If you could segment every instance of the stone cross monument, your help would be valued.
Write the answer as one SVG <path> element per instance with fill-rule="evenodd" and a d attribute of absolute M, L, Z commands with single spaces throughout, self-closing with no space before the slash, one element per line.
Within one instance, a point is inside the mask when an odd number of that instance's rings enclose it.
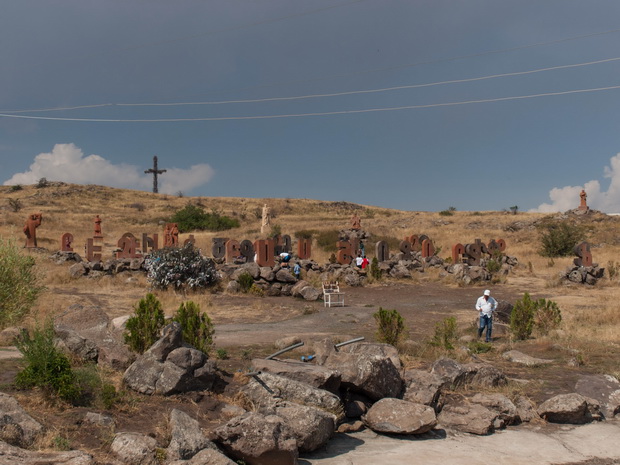
<path fill-rule="evenodd" d="M 162 174 L 166 172 L 168 170 L 158 170 L 158 161 L 157 156 L 153 156 L 153 168 L 143 171 L 147 174 L 152 173 L 153 175 L 153 193 L 158 193 L 158 174 Z"/>
<path fill-rule="evenodd" d="M 587 195 L 585 190 L 583 188 L 582 191 L 580 193 L 580 207 L 579 205 L 578 209 L 584 211 L 588 211 L 589 209 L 589 207 L 587 205 Z"/>

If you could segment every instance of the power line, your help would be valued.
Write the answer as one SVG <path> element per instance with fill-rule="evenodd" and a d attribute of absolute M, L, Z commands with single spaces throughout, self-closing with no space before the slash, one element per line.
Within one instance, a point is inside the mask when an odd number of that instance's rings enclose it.
<path fill-rule="evenodd" d="M 52 117 L 6 114 L 0 113 L 0 117 L 41 120 L 83 122 L 190 122 L 213 121 L 249 120 L 294 118 L 301 117 L 324 116 L 355 114 L 377 112 L 397 111 L 411 109 L 418 109 L 464 105 L 536 98 L 542 97 L 594 92 L 620 89 L 620 85 L 606 87 L 579 89 L 567 91 L 534 94 L 464 101 L 419 105 L 414 105 L 394 107 L 388 107 L 354 110 L 345 110 L 329 112 L 321 112 L 294 114 L 266 115 L 248 116 L 216 117 L 190 118 L 141 119 L 107 119 L 85 118 L 74 118 Z"/>
<path fill-rule="evenodd" d="M 582 67 L 619 61 L 620 57 L 614 57 L 605 59 L 587 62 L 549 67 L 509 73 L 496 74 L 455 80 L 439 81 L 428 83 L 352 91 L 296 96 L 253 99 L 230 100 L 224 101 L 190 102 L 155 103 L 111 103 L 64 107 L 24 110 L 0 110 L 0 112 L 7 113 L 19 113 L 40 112 L 68 110 L 114 106 L 124 106 L 128 107 L 137 106 L 182 106 L 215 105 L 246 103 L 257 103 L 277 101 L 285 101 L 320 98 L 350 95 L 377 93 L 383 92 L 428 87 L 442 85 L 472 82 L 506 77 L 519 76 L 543 72 Z"/>

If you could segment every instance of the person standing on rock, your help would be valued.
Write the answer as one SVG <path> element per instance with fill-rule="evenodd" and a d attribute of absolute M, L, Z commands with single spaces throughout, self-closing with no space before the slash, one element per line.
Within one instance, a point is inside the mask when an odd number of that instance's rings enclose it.
<path fill-rule="evenodd" d="M 480 338 L 486 326 L 486 333 L 485 342 L 491 342 L 492 326 L 492 321 L 493 313 L 497 307 L 497 301 L 491 296 L 491 292 L 488 289 L 484 291 L 483 296 L 479 297 L 474 308 L 479 311 L 479 319 L 478 338 Z"/>

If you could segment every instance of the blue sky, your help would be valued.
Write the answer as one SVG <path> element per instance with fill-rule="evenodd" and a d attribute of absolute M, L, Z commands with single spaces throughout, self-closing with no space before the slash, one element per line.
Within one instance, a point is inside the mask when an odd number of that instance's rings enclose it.
<path fill-rule="evenodd" d="M 150 190 L 151 180 L 144 172 L 157 154 L 162 174 L 160 191 L 206 196 L 281 197 L 341 200 L 407 210 L 502 210 L 517 204 L 521 210 L 562 211 L 579 205 L 578 191 L 586 187 L 589 206 L 608 212 L 620 212 L 620 89 L 580 92 L 575 91 L 620 86 L 620 3 L 612 0 L 427 0 L 411 1 L 399 0 L 107 0 L 1 0 L 0 11 L 0 183 L 33 183 L 40 178 Z M 101 104 L 114 105 L 67 110 L 31 111 Z M 117 120 L 210 119 L 206 121 L 121 121 Z M 345 93 L 349 94 L 285 100 L 272 99 Z M 569 65 L 580 65 L 520 75 L 513 74 Z M 468 81 L 420 87 L 410 86 L 447 81 Z M 175 105 L 200 102 L 229 102 L 217 104 Z M 453 105 L 444 104 L 482 100 L 492 101 Z M 359 93 L 395 87 L 407 87 L 388 91 Z M 553 93 L 557 94 L 515 99 L 510 98 Z M 25 119 L 16 116 L 65 119 Z M 471 81 L 501 74 L 513 75 Z"/>

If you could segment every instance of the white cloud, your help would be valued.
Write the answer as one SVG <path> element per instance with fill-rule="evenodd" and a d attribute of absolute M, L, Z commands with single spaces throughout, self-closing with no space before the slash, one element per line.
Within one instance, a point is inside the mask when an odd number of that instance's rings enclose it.
<path fill-rule="evenodd" d="M 562 212 L 576 208 L 580 203 L 579 194 L 583 188 L 587 194 L 587 203 L 590 208 L 608 213 L 613 213 L 620 212 L 620 152 L 610 159 L 610 166 L 604 167 L 604 177 L 610 179 L 609 188 L 605 191 L 601 191 L 601 186 L 598 180 L 593 180 L 589 181 L 582 186 L 567 186 L 560 188 L 554 188 L 548 193 L 552 203 L 543 203 L 536 208 L 529 211 L 546 213 L 555 212 Z"/>
<path fill-rule="evenodd" d="M 36 156 L 28 171 L 14 174 L 4 185 L 27 184 L 33 184 L 44 177 L 51 181 L 61 181 L 80 184 L 93 184 L 142 190 L 152 190 L 152 175 L 145 174 L 143 169 L 127 164 L 114 164 L 99 155 L 84 156 L 82 150 L 72 144 L 56 144 L 50 153 L 42 153 Z M 181 191 L 186 193 L 199 186 L 206 184 L 214 176 L 214 171 L 208 164 L 197 164 L 188 169 L 170 168 L 159 177 L 159 191 L 163 193 L 175 193 Z"/>

